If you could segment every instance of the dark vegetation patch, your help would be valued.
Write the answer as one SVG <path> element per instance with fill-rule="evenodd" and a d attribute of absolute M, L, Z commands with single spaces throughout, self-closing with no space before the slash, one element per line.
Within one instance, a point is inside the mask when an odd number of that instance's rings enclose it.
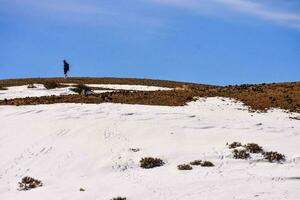
<path fill-rule="evenodd" d="M 280 162 L 285 161 L 285 155 L 282 154 L 277 152 L 270 151 L 268 152 L 264 152 L 263 154 L 265 159 L 269 161 L 270 162 Z"/>
<path fill-rule="evenodd" d="M 192 165 L 198 166 L 201 165 L 202 161 L 203 160 L 196 160 L 189 163 Z"/>
<path fill-rule="evenodd" d="M 39 187 L 42 187 L 43 185 L 43 183 L 39 180 L 35 179 L 31 177 L 29 177 L 27 176 L 22 178 L 21 182 L 17 183 L 19 184 L 19 188 L 17 189 L 25 191 L 28 190 Z"/>
<path fill-rule="evenodd" d="M 80 188 L 79 191 L 84 192 L 85 190 L 86 189 Z"/>
<path fill-rule="evenodd" d="M 190 161 L 190 165 L 192 165 L 199 166 L 199 165 L 203 167 L 212 167 L 215 165 L 213 163 L 209 161 L 196 160 L 191 162 Z"/>
<path fill-rule="evenodd" d="M 163 166 L 164 164 L 163 160 L 158 158 L 146 157 L 144 159 L 143 157 L 140 161 L 140 167 L 143 168 L 147 169 Z"/>
<path fill-rule="evenodd" d="M 264 159 L 268 160 L 270 162 L 281 162 L 285 161 L 285 155 L 284 155 L 280 153 L 271 151 L 267 152 L 264 151 L 262 147 L 255 143 L 248 143 L 247 145 L 243 145 L 243 147 L 245 149 L 235 149 L 232 151 L 234 159 L 246 159 L 250 158 L 250 153 L 252 153 L 256 154 L 260 153 L 263 155 Z M 242 145 L 237 145 L 239 146 L 233 145 L 232 148 L 236 148 L 242 146 Z M 231 144 L 242 144 L 239 142 L 234 142 Z M 230 149 L 230 144 L 229 147 Z"/>
<path fill-rule="evenodd" d="M 249 143 L 243 147 L 247 148 L 245 149 L 251 153 L 261 153 L 263 152 L 263 148 L 257 144 L 255 143 Z"/>
<path fill-rule="evenodd" d="M 186 164 L 180 164 L 182 165 L 178 165 L 177 168 L 179 170 L 192 170 L 193 169 L 190 165 Z"/>
<path fill-rule="evenodd" d="M 129 151 L 135 152 L 139 152 L 141 150 L 138 148 L 130 148 Z"/>
<path fill-rule="evenodd" d="M 7 90 L 7 88 L 0 85 L 0 90 Z"/>
<path fill-rule="evenodd" d="M 233 153 L 233 157 L 236 159 L 246 159 L 250 158 L 250 155 L 245 149 L 241 149 L 237 150 L 239 149 L 234 149 L 232 153 Z"/>
<path fill-rule="evenodd" d="M 49 89 L 53 89 L 63 87 L 65 87 L 57 82 L 53 81 L 47 81 L 43 83 L 44 87 L 49 90 Z"/>
<path fill-rule="evenodd" d="M 229 149 L 233 149 L 239 147 L 241 147 L 243 145 L 239 142 L 234 142 L 228 145 Z"/>
<path fill-rule="evenodd" d="M 271 108 L 279 108 L 295 112 L 300 112 L 300 82 L 263 84 L 250 84 L 222 86 L 214 86 L 188 83 L 168 81 L 141 79 L 99 78 L 70 78 L 66 79 L 60 78 L 52 78 L 48 79 L 26 79 L 0 80 L 0 84 L 4 87 L 37 83 L 43 84 L 48 81 L 53 81 L 57 83 L 93 84 L 118 84 L 141 85 L 146 85 L 176 88 L 172 91 L 154 91 L 150 92 L 138 91 L 134 92 L 122 91 L 111 92 L 114 94 L 102 94 L 98 96 L 98 98 L 89 99 L 85 98 L 80 98 L 70 95 L 62 96 L 62 99 L 57 99 L 53 98 L 49 99 L 42 97 L 29 99 L 25 101 L 13 100 L 6 102 L 0 101 L 0 105 L 29 105 L 42 104 L 65 103 L 96 103 L 109 102 L 116 103 L 137 104 L 156 105 L 179 106 L 185 105 L 186 103 L 194 100 L 194 97 L 222 97 L 233 98 L 242 102 L 249 107 L 250 111 L 265 111 Z"/>
<path fill-rule="evenodd" d="M 83 84 L 79 84 L 77 85 L 73 88 L 70 89 L 70 90 L 79 94 L 85 94 L 89 92 L 92 92 L 92 88 L 90 88 L 90 87 Z"/>
<path fill-rule="evenodd" d="M 300 120 L 300 116 L 296 116 L 298 117 L 289 117 L 290 119 L 295 120 Z"/>
<path fill-rule="evenodd" d="M 118 91 L 114 92 L 110 92 L 90 95 L 89 96 L 79 95 L 67 95 L 55 96 L 31 97 L 10 99 L 6 101 L 0 99 L 0 105 L 36 105 L 43 104 L 66 103 L 75 103 L 98 104 L 108 102 L 114 103 L 133 104 L 149 105 L 172 106 L 183 106 L 188 102 L 193 100 L 193 96 L 188 94 L 183 94 L 179 95 L 175 92 L 171 91 L 155 91 L 157 92 L 149 91 Z"/>
<path fill-rule="evenodd" d="M 201 166 L 204 167 L 213 167 L 214 165 L 212 162 L 208 161 L 202 161 Z"/>
<path fill-rule="evenodd" d="M 128 198 L 124 197 L 116 197 L 112 199 L 110 200 L 126 200 Z"/>
<path fill-rule="evenodd" d="M 37 87 L 33 84 L 29 84 L 28 83 L 27 88 L 32 89 Z"/>

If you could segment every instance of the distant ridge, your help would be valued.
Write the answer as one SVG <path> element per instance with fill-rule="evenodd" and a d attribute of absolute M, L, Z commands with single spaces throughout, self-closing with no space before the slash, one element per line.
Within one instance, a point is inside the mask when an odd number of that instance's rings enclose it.
<path fill-rule="evenodd" d="M 43 97 L 33 97 L 5 100 L 0 101 L 0 105 L 31 105 L 42 104 L 65 103 L 101 103 L 106 102 L 132 104 L 154 105 L 169 106 L 182 106 L 191 101 L 195 100 L 195 97 L 222 97 L 233 98 L 244 103 L 246 105 L 253 111 L 265 111 L 271 108 L 279 108 L 293 112 L 300 112 L 300 82 L 261 84 L 246 84 L 230 86 L 213 86 L 209 85 L 171 81 L 146 79 L 128 78 L 93 78 L 76 77 L 67 79 L 61 78 L 39 78 L 17 79 L 0 80 L 0 87 L 17 86 L 31 84 L 42 84 L 51 81 L 59 83 L 92 84 L 118 84 L 139 85 L 156 86 L 174 88 L 174 90 L 164 91 L 137 91 L 133 92 L 125 91 L 117 91 L 99 94 L 92 96 L 71 95 Z"/>

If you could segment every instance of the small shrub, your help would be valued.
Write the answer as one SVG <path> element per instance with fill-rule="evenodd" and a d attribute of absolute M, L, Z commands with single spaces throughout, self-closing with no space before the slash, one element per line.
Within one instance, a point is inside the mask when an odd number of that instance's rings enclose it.
<path fill-rule="evenodd" d="M 44 83 L 43 84 L 46 89 L 54 89 L 60 87 L 61 87 L 61 85 L 53 81 L 48 81 Z"/>
<path fill-rule="evenodd" d="M 157 167 L 163 166 L 164 164 L 164 163 L 161 159 L 157 158 L 147 157 L 146 158 L 142 158 L 140 161 L 140 167 L 143 168 L 147 169 Z"/>
<path fill-rule="evenodd" d="M 2 86 L 0 86 L 0 90 L 7 90 L 7 88 Z"/>
<path fill-rule="evenodd" d="M 110 200 L 126 200 L 128 198 L 124 197 L 116 197 L 112 199 Z"/>
<path fill-rule="evenodd" d="M 192 165 L 196 165 L 197 166 L 202 164 L 202 161 L 200 160 L 196 160 L 189 163 Z"/>
<path fill-rule="evenodd" d="M 80 188 L 79 191 L 84 192 L 85 190 L 86 189 Z"/>
<path fill-rule="evenodd" d="M 247 148 L 245 149 L 251 153 L 262 153 L 263 151 L 262 147 L 255 143 L 249 143 L 243 147 Z"/>
<path fill-rule="evenodd" d="M 215 165 L 213 163 L 209 161 L 196 160 L 189 163 L 192 165 L 196 165 L 197 166 L 201 165 L 203 167 L 212 167 Z"/>
<path fill-rule="evenodd" d="M 70 90 L 79 94 L 90 92 L 92 92 L 92 89 L 89 87 L 83 84 L 79 84 L 77 85 L 73 88 L 70 89 Z"/>
<path fill-rule="evenodd" d="M 19 190 L 24 190 L 24 191 L 39 187 L 42 187 L 43 185 L 41 181 L 33 178 L 31 177 L 25 176 L 27 177 L 23 177 L 21 181 L 20 183 L 19 181 Z"/>
<path fill-rule="evenodd" d="M 29 89 L 35 88 L 37 87 L 33 84 L 30 84 L 26 87 Z"/>
<path fill-rule="evenodd" d="M 201 166 L 204 167 L 213 167 L 214 165 L 212 162 L 208 161 L 202 161 Z"/>
<path fill-rule="evenodd" d="M 244 150 L 239 150 L 235 149 L 234 151 L 233 149 L 233 157 L 236 159 L 246 159 L 250 158 L 250 155 L 246 150 L 242 149 Z"/>
<path fill-rule="evenodd" d="M 228 145 L 229 147 L 229 149 L 233 149 L 239 147 L 243 146 L 242 145 L 240 142 L 234 142 Z"/>
<path fill-rule="evenodd" d="M 129 150 L 133 152 L 139 152 L 141 150 L 138 148 L 130 148 Z"/>
<path fill-rule="evenodd" d="M 270 162 L 275 162 L 273 161 L 277 162 L 284 161 L 285 159 L 285 155 L 281 154 L 277 152 L 273 152 L 271 151 L 269 152 L 264 152 L 263 154 L 265 159 L 266 159 Z"/>
<path fill-rule="evenodd" d="M 300 120 L 300 116 L 295 116 L 297 117 L 288 117 L 291 119 L 296 120 Z"/>
<path fill-rule="evenodd" d="M 178 170 L 192 170 L 193 169 L 190 165 L 186 164 L 181 164 L 183 165 L 179 165 L 177 166 Z"/>

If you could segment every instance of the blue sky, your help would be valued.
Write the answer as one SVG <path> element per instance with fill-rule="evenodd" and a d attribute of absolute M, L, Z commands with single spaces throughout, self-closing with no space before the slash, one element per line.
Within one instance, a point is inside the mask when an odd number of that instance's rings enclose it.
<path fill-rule="evenodd" d="M 0 0 L 0 79 L 26 77 L 44 77 L 63 76 L 62 60 L 67 59 L 71 66 L 71 76 L 128 77 L 164 79 L 223 85 L 230 84 L 295 81 L 300 81 L 300 0 L 108 0 L 104 1 L 100 0 Z"/>

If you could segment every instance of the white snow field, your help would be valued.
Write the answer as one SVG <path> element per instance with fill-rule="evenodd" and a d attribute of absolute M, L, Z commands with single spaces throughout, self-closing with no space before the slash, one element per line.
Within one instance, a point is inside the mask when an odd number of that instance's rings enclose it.
<path fill-rule="evenodd" d="M 300 121 L 289 119 L 292 114 L 279 110 L 274 110 L 267 113 L 251 113 L 240 103 L 236 103 L 228 99 L 216 98 L 200 99 L 183 107 L 172 107 L 116 104 L 105 103 L 97 105 L 75 104 L 63 104 L 28 106 L 0 106 L 0 200 L 108 200 L 118 196 L 127 197 L 127 200 L 269 200 L 300 200 Z M 250 160 L 235 160 L 225 143 L 239 141 L 243 143 L 254 142 L 262 145 L 265 150 L 277 151 L 286 155 L 287 159 L 283 164 L 266 162 L 254 154 Z M 42 181 L 45 186 L 27 191 L 18 191 L 18 182 L 25 176 L 30 176 Z M 150 156 L 162 158 L 165 162 L 164 166 L 151 169 L 143 169 L 139 167 L 140 158 Z M 214 163 L 215 167 L 204 167 L 196 166 L 190 171 L 177 171 L 177 165 L 190 162 L 197 159 L 208 160 Z M 129 151 L 130 148 L 140 148 L 138 152 Z M 78 190 L 84 188 L 84 192 Z"/>
<path fill-rule="evenodd" d="M 63 85 L 68 85 L 70 87 L 52 89 L 48 90 L 41 84 L 35 84 L 33 85 L 37 88 L 27 88 L 27 85 L 21 86 L 19 86 L 7 87 L 8 90 L 0 90 L 0 100 L 17 98 L 34 97 L 49 96 L 54 95 L 59 96 L 61 95 L 76 94 L 69 89 L 76 84 L 65 84 Z M 111 92 L 113 91 L 108 89 L 119 90 L 142 91 L 150 91 L 167 90 L 171 90 L 174 88 L 158 87 L 154 86 L 134 85 L 128 85 L 108 84 L 87 84 L 87 86 L 93 87 L 97 87 L 106 88 L 109 90 L 97 90 L 93 91 L 96 93 Z"/>
<path fill-rule="evenodd" d="M 59 88 L 47 90 L 42 84 L 35 84 L 33 85 L 37 88 L 27 88 L 27 85 L 19 86 L 7 87 L 7 90 L 0 90 L 0 100 L 6 99 L 21 98 L 30 97 L 34 97 L 49 96 L 54 95 L 58 96 L 62 95 L 75 94 L 75 93 L 71 91 L 68 87 L 64 88 Z"/>
<path fill-rule="evenodd" d="M 137 85 L 128 85 L 110 84 L 85 84 L 88 86 L 93 87 L 97 87 L 110 89 L 119 90 L 125 90 L 142 91 L 150 91 L 167 90 L 173 90 L 174 88 L 161 87 L 155 86 Z"/>

